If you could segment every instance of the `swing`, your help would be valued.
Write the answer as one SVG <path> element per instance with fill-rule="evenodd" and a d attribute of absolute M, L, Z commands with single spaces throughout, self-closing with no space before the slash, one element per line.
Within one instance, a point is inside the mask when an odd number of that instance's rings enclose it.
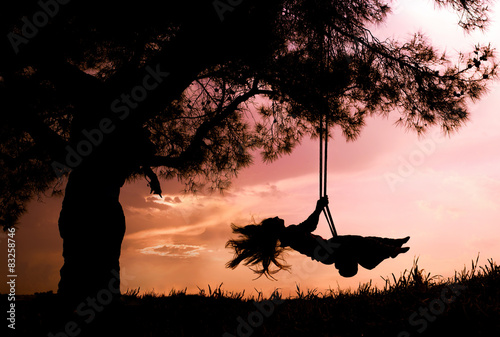
<path fill-rule="evenodd" d="M 319 162 L 319 197 L 321 198 L 327 196 L 327 170 L 328 148 L 328 116 L 327 115 L 320 117 L 319 130 L 320 155 Z M 331 232 L 334 237 L 338 235 L 336 230 L 332 216 L 328 205 L 326 205 L 323 210 L 323 211 Z M 323 118 L 325 121 L 325 127 L 323 127 Z"/>
<path fill-rule="evenodd" d="M 321 115 L 319 123 L 319 145 L 320 149 L 319 168 L 319 197 L 322 198 L 327 196 L 327 170 L 328 148 L 328 130 L 329 132 L 328 114 L 325 113 L 324 115 Z M 328 204 L 324 207 L 323 211 L 333 237 L 338 236 L 330 210 Z M 326 57 L 326 61 L 324 56 L 322 59 L 322 69 L 329 69 L 329 60 L 328 54 L 325 55 L 324 44 L 321 47 L 322 54 Z M 330 38 L 327 43 L 326 50 L 327 53 L 330 50 L 331 44 Z M 325 124 L 323 127 L 323 119 Z"/>
<path fill-rule="evenodd" d="M 234 270 L 240 263 L 250 266 L 261 266 L 261 269 L 255 269 L 254 272 L 272 278 L 274 273 L 290 267 L 281 262 L 279 258 L 286 248 L 290 248 L 319 262 L 329 265 L 334 264 L 340 275 L 344 277 L 353 277 L 358 271 L 358 265 L 370 270 L 374 268 L 387 258 L 394 258 L 400 254 L 408 251 L 410 247 L 401 247 L 408 241 L 409 237 L 398 239 L 352 235 L 338 236 L 335 228 L 333 219 L 327 202 L 320 199 L 327 197 L 328 123 L 328 115 L 320 116 L 318 133 L 320 140 L 319 190 L 320 198 L 314 211 L 306 220 L 297 225 L 285 226 L 284 220 L 277 217 L 264 219 L 260 224 L 252 224 L 245 226 L 232 225 L 233 233 L 238 233 L 240 238 L 229 240 L 225 246 L 234 249 L 235 255 L 225 266 Z M 333 237 L 327 240 L 311 233 L 317 228 L 319 217 L 323 211 Z M 278 267 L 278 270 L 269 270 L 271 263 Z"/>

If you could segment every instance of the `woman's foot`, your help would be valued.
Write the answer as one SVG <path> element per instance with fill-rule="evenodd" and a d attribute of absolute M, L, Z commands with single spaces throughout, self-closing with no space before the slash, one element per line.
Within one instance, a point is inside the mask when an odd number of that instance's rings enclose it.
<path fill-rule="evenodd" d="M 397 245 L 401 246 L 407 242 L 408 242 L 408 241 L 410 238 L 410 236 L 407 236 L 407 237 L 399 239 L 396 239 Z"/>
<path fill-rule="evenodd" d="M 411 248 L 408 247 L 396 247 L 391 255 L 391 258 L 395 258 L 396 257 L 400 254 L 405 253 Z"/>

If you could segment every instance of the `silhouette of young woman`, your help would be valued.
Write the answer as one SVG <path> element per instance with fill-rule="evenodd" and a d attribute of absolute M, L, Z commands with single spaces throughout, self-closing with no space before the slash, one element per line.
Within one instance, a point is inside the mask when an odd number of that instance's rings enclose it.
<path fill-rule="evenodd" d="M 390 257 L 395 258 L 398 254 L 407 252 L 410 248 L 401 246 L 409 240 L 409 237 L 397 239 L 374 237 L 366 237 L 354 235 L 336 236 L 326 240 L 317 235 L 311 234 L 317 227 L 320 215 L 323 209 L 328 203 L 328 198 L 324 197 L 319 200 L 313 213 L 303 222 L 298 225 L 292 225 L 285 227 L 284 221 L 278 217 L 265 219 L 259 224 L 254 224 L 241 227 L 232 224 L 233 233 L 240 234 L 239 238 L 230 240 L 226 244 L 226 248 L 232 248 L 235 252 L 234 258 L 225 265 L 229 268 L 234 269 L 241 263 L 248 266 L 253 266 L 262 269 L 252 269 L 260 276 L 272 277 L 272 275 L 283 269 L 289 269 L 282 257 L 282 253 L 289 248 L 308 256 L 312 259 L 325 264 L 334 264 L 342 277 L 351 277 L 357 274 L 358 264 L 367 269 L 373 269 L 384 260 Z M 270 271 L 271 262 L 279 269 Z"/>

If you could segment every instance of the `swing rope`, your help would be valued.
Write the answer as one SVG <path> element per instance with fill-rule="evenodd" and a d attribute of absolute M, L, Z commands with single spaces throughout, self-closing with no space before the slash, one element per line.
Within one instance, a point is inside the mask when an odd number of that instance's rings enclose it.
<path fill-rule="evenodd" d="M 320 118 L 319 134 L 320 142 L 320 160 L 319 169 L 320 173 L 319 182 L 319 194 L 320 198 L 327 196 L 327 171 L 328 149 L 328 116 L 325 115 L 325 125 L 323 128 L 323 117 Z M 337 232 L 335 228 L 334 222 L 328 205 L 326 205 L 323 211 L 331 232 L 333 236 L 338 236 Z"/>

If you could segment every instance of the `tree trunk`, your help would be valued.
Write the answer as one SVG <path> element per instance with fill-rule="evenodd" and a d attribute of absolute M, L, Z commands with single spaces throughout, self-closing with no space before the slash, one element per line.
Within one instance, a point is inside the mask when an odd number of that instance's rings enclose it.
<path fill-rule="evenodd" d="M 74 308 L 89 297 L 98 299 L 106 303 L 110 294 L 115 298 L 119 295 L 120 283 L 119 274 L 120 270 L 119 261 L 121 246 L 125 231 L 125 217 L 119 201 L 120 188 L 124 182 L 123 176 L 102 164 L 99 168 L 93 167 L 79 167 L 72 171 L 69 176 L 59 220 L 59 229 L 63 242 L 63 250 L 64 264 L 60 271 L 60 279 L 58 292 L 64 300 L 69 302 Z"/>

